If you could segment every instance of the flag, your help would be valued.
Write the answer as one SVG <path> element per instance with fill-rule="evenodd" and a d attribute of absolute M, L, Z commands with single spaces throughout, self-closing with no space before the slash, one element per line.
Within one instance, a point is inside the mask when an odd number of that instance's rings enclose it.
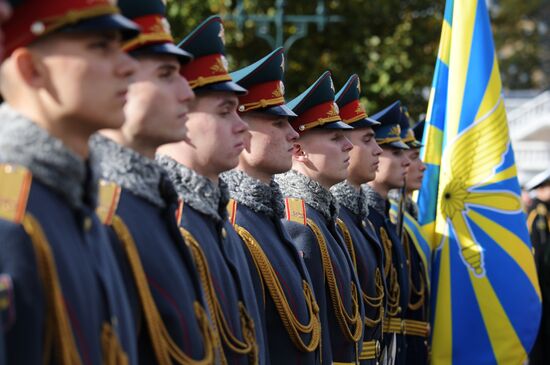
<path fill-rule="evenodd" d="M 421 191 L 418 196 L 420 222 L 432 246 L 432 364 L 521 364 L 527 357 L 536 337 L 541 315 L 541 296 L 524 214 L 520 202 L 520 190 L 503 101 L 500 77 L 485 0 L 448 0 L 446 5 L 440 44 L 430 98 L 421 154 L 427 166 Z"/>

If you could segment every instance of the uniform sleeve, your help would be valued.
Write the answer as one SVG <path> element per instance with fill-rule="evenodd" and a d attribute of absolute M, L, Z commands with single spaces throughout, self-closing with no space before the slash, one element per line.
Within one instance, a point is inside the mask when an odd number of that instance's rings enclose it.
<path fill-rule="evenodd" d="M 38 272 L 33 246 L 30 238 L 21 226 L 0 219 L 0 272 L 5 280 L 9 280 L 11 286 L 9 298 L 9 302 L 3 311 L 5 354 L 6 362 L 10 364 L 38 364 L 42 363 L 45 312 L 44 295 Z"/>

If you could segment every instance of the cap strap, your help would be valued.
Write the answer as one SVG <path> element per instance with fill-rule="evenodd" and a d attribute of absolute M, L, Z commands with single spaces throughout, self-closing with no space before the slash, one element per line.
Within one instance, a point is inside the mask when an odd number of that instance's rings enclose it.
<path fill-rule="evenodd" d="M 40 20 L 31 25 L 31 32 L 36 35 L 43 35 L 51 32 L 70 24 L 76 23 L 82 20 L 99 16 L 119 13 L 119 9 L 115 6 L 111 5 L 97 5 L 99 6 L 85 8 L 80 10 L 70 10 L 63 15 Z"/>
<path fill-rule="evenodd" d="M 284 101 L 284 97 L 277 97 L 279 98 L 267 99 L 262 99 L 258 101 L 239 105 L 239 112 L 244 112 L 260 108 L 265 108 L 269 106 L 279 105 L 284 104 L 285 100 Z"/>
<path fill-rule="evenodd" d="M 389 143 L 401 141 L 401 138 L 399 137 L 387 137 L 389 138 L 380 139 L 376 139 L 376 142 L 379 144 L 387 144 Z"/>
<path fill-rule="evenodd" d="M 128 42 L 123 46 L 123 51 L 128 52 L 141 46 L 153 43 L 173 43 L 174 39 L 170 34 L 162 32 L 154 33 L 144 34 L 142 33 Z"/>
<path fill-rule="evenodd" d="M 333 117 L 320 118 L 313 122 L 308 123 L 300 125 L 298 128 L 299 131 L 302 132 L 308 129 L 314 128 L 318 126 L 321 126 L 328 123 L 340 121 L 340 117 L 338 116 L 331 116 Z"/>
<path fill-rule="evenodd" d="M 204 86 L 210 84 L 225 81 L 231 81 L 232 79 L 229 74 L 224 74 L 226 75 L 203 76 L 199 76 L 197 79 L 193 80 L 188 80 L 190 87 L 193 89 Z"/>

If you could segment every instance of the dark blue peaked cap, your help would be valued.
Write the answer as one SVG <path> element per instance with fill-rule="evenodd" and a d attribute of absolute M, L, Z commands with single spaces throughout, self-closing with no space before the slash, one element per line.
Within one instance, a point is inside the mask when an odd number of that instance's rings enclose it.
<path fill-rule="evenodd" d="M 360 81 L 358 75 L 353 74 L 338 93 L 335 97 L 336 98 L 336 102 L 339 107 L 341 120 L 354 128 L 368 127 L 372 127 L 381 123 L 368 117 L 365 110 L 361 105 L 359 100 L 360 96 Z"/>
<path fill-rule="evenodd" d="M 423 140 L 424 131 L 426 122 L 425 123 L 425 119 L 423 119 L 417 123 L 413 128 L 414 136 L 415 134 L 415 139 L 420 142 L 424 141 Z"/>
<path fill-rule="evenodd" d="M 422 143 L 420 141 L 416 140 L 414 132 L 411 126 L 411 120 L 407 108 L 404 106 L 402 106 L 401 111 L 400 125 L 401 131 L 400 135 L 402 140 L 405 144 L 411 148 L 418 148 L 422 147 Z"/>
<path fill-rule="evenodd" d="M 142 33 L 135 38 L 130 40 L 124 45 L 124 49 L 133 55 L 148 54 L 159 54 L 172 55 L 178 58 L 182 64 L 189 62 L 192 58 L 191 54 L 175 46 L 168 21 L 165 16 L 166 9 L 163 0 L 119 0 L 118 5 L 123 15 L 131 19 L 141 27 Z"/>
<path fill-rule="evenodd" d="M 402 110 L 400 101 L 396 101 L 384 109 L 372 115 L 371 118 L 376 120 L 382 124 L 378 126 L 373 127 L 376 137 L 377 143 L 382 146 L 387 145 L 394 148 L 401 149 L 410 149 L 401 139 L 401 129 L 400 125 L 401 121 Z"/>
<path fill-rule="evenodd" d="M 273 115 L 295 117 L 296 115 L 291 109 L 286 106 L 284 98 L 285 91 L 284 82 L 284 52 L 283 48 L 277 48 L 269 54 L 258 61 L 242 69 L 236 71 L 230 74 L 233 80 L 238 84 L 248 90 L 248 94 L 239 97 L 239 112 L 246 112 L 254 110 L 264 112 Z"/>
<path fill-rule="evenodd" d="M 125 41 L 138 35 L 141 29 L 136 24 L 120 14 L 119 8 L 114 5 L 111 0 L 65 0 L 61 1 L 27 0 L 9 0 L 13 10 L 12 16 L 3 25 L 5 48 L 5 54 L 10 55 L 15 49 L 29 45 L 36 40 L 54 32 L 96 32 L 112 30 L 118 30 Z"/>
<path fill-rule="evenodd" d="M 182 67 L 181 73 L 188 81 L 194 91 L 225 91 L 234 92 L 239 95 L 247 93 L 247 90 L 233 82 L 228 70 L 228 63 L 225 57 L 225 43 L 223 22 L 219 16 L 211 16 L 204 21 L 198 26 L 177 45 L 179 47 L 190 53 L 194 56 L 194 60 L 186 65 Z"/>
<path fill-rule="evenodd" d="M 334 101 L 334 95 L 335 91 L 330 71 L 325 71 L 308 89 L 292 100 L 287 104 L 298 117 L 291 118 L 291 123 L 294 129 L 300 133 L 302 133 L 310 129 L 316 128 L 325 129 L 354 129 L 340 120 L 338 105 Z"/>

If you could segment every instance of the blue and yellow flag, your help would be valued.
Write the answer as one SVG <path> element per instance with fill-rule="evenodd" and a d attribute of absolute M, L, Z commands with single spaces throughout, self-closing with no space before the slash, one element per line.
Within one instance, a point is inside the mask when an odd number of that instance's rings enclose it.
<path fill-rule="evenodd" d="M 447 0 L 440 45 L 427 115 L 427 122 L 424 134 L 422 156 L 428 167 L 418 199 L 421 223 L 433 247 L 432 278 L 432 364 L 521 364 L 527 357 L 536 337 L 541 313 L 541 296 L 524 215 L 520 202 L 520 191 L 501 90 L 501 82 L 485 0 Z"/>

